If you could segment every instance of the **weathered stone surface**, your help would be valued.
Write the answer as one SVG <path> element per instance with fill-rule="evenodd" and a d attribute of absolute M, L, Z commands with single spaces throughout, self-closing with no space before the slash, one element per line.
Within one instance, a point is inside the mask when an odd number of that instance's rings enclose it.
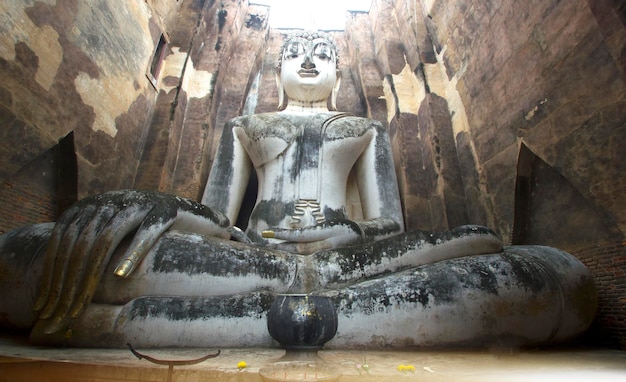
<path fill-rule="evenodd" d="M 378 66 L 383 76 L 390 74 L 399 74 L 405 66 L 405 49 L 401 41 L 399 30 L 395 15 L 395 10 L 390 2 L 377 1 L 373 3 L 369 13 L 370 18 L 372 21 L 372 27 L 374 46 Z"/>
<path fill-rule="evenodd" d="M 128 111 L 119 115 L 118 125 L 103 135 L 77 131 L 82 194 L 131 185 L 165 189 L 194 198 L 211 162 L 198 152 L 213 152 L 222 121 L 237 114 L 257 70 L 264 68 L 259 89 L 260 111 L 271 111 L 276 97 L 271 65 L 280 42 L 277 35 L 267 39 L 274 45 L 244 73 L 236 74 L 228 63 L 234 51 L 260 51 L 257 35 L 263 29 L 264 10 L 208 1 L 168 7 L 157 2 L 147 2 L 154 15 L 139 26 L 126 26 L 121 15 L 102 5 L 88 11 L 77 6 L 49 6 L 42 3 L 30 8 L 12 3 L 4 5 L 14 18 L 27 21 L 21 33 L 31 34 L 29 40 L 14 39 L 12 61 L 6 61 L 5 108 L 38 142 L 20 146 L 7 143 L 7 154 L 17 147 L 24 147 L 7 159 L 6 177 L 32 156 L 57 142 L 46 133 L 38 133 L 44 127 L 58 137 L 88 120 L 102 128 L 102 111 L 82 98 L 83 90 L 65 86 L 78 78 L 82 87 L 116 70 L 135 72 L 141 78 L 159 30 L 167 31 L 170 41 L 169 56 L 191 53 L 185 81 L 202 81 L 202 75 L 191 76 L 193 71 L 207 73 L 208 86 L 223 89 L 196 99 L 186 86 L 175 95 L 182 69 L 163 79 L 164 90 L 155 108 L 155 93 L 147 92 L 126 106 Z M 389 119 L 382 93 L 382 73 L 395 73 L 408 62 L 410 69 L 435 60 L 438 51 L 445 63 L 448 78 L 459 77 L 458 87 L 466 105 L 472 144 L 480 165 L 519 142 L 520 137 L 537 153 L 561 170 L 568 167 L 565 159 L 558 165 L 554 143 L 587 123 L 597 110 L 619 110 L 616 100 L 624 99 L 623 76 L 618 50 L 623 33 L 608 2 L 591 6 L 582 1 L 566 3 L 548 2 L 522 7 L 473 1 L 445 5 L 441 0 L 420 4 L 398 1 L 389 4 L 376 1 L 372 12 L 350 14 L 345 39 L 336 31 L 342 56 L 344 92 L 353 98 L 340 106 L 359 115 L 368 114 L 384 122 Z M 88 50 L 77 37 L 59 38 L 43 51 L 44 36 L 61 36 L 72 22 L 94 41 Z M 590 198 L 610 198 L 609 194 L 583 189 L 583 184 L 597 184 L 593 179 L 576 179 L 575 170 L 569 180 Z M 123 30 L 127 41 L 101 39 L 97 27 Z M 69 92 L 62 96 L 64 107 L 53 99 L 64 85 Z M 620 205 L 608 200 L 597 202 L 613 212 Z M 506 203 L 492 212 L 509 221 L 512 211 L 499 211 Z M 144 10 L 132 3 L 130 15 L 141 15 Z M 473 176 L 470 168 L 460 171 L 465 182 Z M 50 89 L 50 95 L 43 99 L 38 87 Z M 138 78 L 131 86 L 148 87 Z M 125 137 L 106 138 L 115 131 Z M 91 32 L 83 26 L 93 19 Z M 150 125 L 142 115 L 152 114 Z M 140 43 L 129 36 L 142 35 Z M 619 179 L 609 168 L 610 179 Z M 32 106 L 26 114 L 26 98 Z M 395 139 L 400 146 L 411 143 Z M 566 150 L 578 158 L 577 150 Z M 144 156 L 137 167 L 138 154 Z M 12 86 L 10 79 L 21 79 Z M 508 171 L 516 171 L 513 162 Z M 597 19 L 608 23 L 590 22 Z"/>
<path fill-rule="evenodd" d="M 619 239 L 619 232 L 601 211 L 597 209 L 564 177 L 536 156 L 533 162 L 530 181 L 531 193 L 527 202 L 530 213 L 528 219 L 524 243 L 545 243 L 559 241 L 553 245 L 563 246 L 584 247 L 593 242 L 611 242 Z M 556 200 L 551 195 L 558 191 L 559 196 Z"/>
<path fill-rule="evenodd" d="M 413 232 L 366 245 L 358 252 L 349 247 L 315 253 L 312 261 L 280 251 L 273 252 L 260 248 L 172 230 L 161 237 L 139 269 L 136 278 L 122 279 L 107 271 L 93 304 L 73 324 L 72 335 L 62 341 L 73 346 L 123 347 L 128 342 L 144 347 L 273 346 L 267 334 L 267 311 L 275 293 L 280 293 L 305 279 L 314 278 L 311 292 L 332 298 L 339 316 L 338 335 L 327 345 L 331 348 L 359 348 L 467 346 L 473 348 L 505 343 L 512 347 L 561 342 L 586 329 L 594 317 L 596 300 L 592 279 L 587 269 L 574 257 L 557 249 L 537 246 L 504 247 L 487 228 L 466 227 L 459 230 L 436 234 Z M 43 269 L 27 267 L 42 255 L 52 224 L 43 224 L 0 237 L 0 246 L 6 255 L 16 242 L 26 239 L 30 247 L 25 256 L 9 262 L 10 275 L 26 273 L 31 281 L 39 278 Z M 8 323 L 27 327 L 34 318 L 27 298 L 24 311 L 5 317 Z M 26 288 L 11 288 L 14 278 L 0 278 L 3 295 L 25 296 L 37 283 L 28 283 Z M 4 298 L 0 308 L 7 312 L 18 300 Z M 314 272 L 308 274 L 304 265 L 314 266 Z M 170 282 L 154 283 L 165 276 Z M 146 288 L 154 294 L 146 296 Z"/>
<path fill-rule="evenodd" d="M 480 176 L 471 145 L 471 138 L 468 132 L 461 132 L 455 136 L 457 147 L 460 167 L 463 174 L 463 180 L 470 221 L 475 222 L 479 222 L 487 226 L 493 226 L 493 215 L 494 211 L 491 207 L 490 195 L 486 195 L 483 183 Z"/>
<path fill-rule="evenodd" d="M 467 209 L 465 200 L 463 182 L 460 169 L 452 125 L 450 113 L 445 99 L 434 94 L 428 94 L 426 100 L 429 105 L 431 117 L 433 121 L 433 132 L 432 141 L 436 154 L 435 160 L 441 179 L 441 183 L 440 187 L 445 206 L 445 213 L 447 220 L 447 229 L 470 223 L 467 214 Z"/>
<path fill-rule="evenodd" d="M 220 66 L 216 81 L 216 87 L 212 102 L 211 117 L 213 128 L 209 137 L 211 141 L 211 160 L 217 147 L 222 130 L 227 121 L 241 114 L 245 103 L 247 92 L 252 84 L 260 66 L 261 60 L 260 54 L 265 51 L 265 45 L 268 35 L 267 30 L 261 31 L 257 29 L 244 26 L 246 13 L 238 10 L 238 6 L 231 10 L 238 13 L 232 16 L 235 18 L 231 28 L 237 31 L 231 38 L 231 43 L 225 47 L 224 56 Z"/>
<path fill-rule="evenodd" d="M 346 32 L 334 32 L 341 50 L 340 67 L 344 81 L 341 109 L 376 119 L 389 126 L 402 190 L 432 189 L 432 176 L 422 176 L 422 168 L 409 166 L 422 151 L 432 150 L 432 141 L 417 142 L 417 130 L 400 131 L 394 103 L 383 90 L 384 74 L 399 75 L 407 67 L 425 82 L 423 88 L 446 100 L 453 121 L 466 118 L 466 123 L 452 123 L 463 191 L 443 176 L 438 197 L 429 199 L 414 191 L 403 194 L 408 228 L 420 227 L 415 219 L 430 214 L 433 226 L 445 226 L 441 211 L 448 211 L 443 199 L 459 204 L 465 198 L 469 222 L 494 227 L 503 238 L 509 237 L 515 210 L 514 181 L 517 168 L 515 154 L 523 143 L 565 180 L 544 198 L 570 193 L 565 184 L 571 185 L 598 213 L 582 207 L 572 222 L 593 221 L 622 236 L 626 230 L 624 168 L 620 150 L 625 144 L 626 40 L 622 5 L 612 0 L 516 2 L 375 0 L 372 13 L 349 13 Z M 203 186 L 224 120 L 238 114 L 257 72 L 262 71 L 258 92 L 257 112 L 274 111 L 277 100 L 272 68 L 280 42 L 280 32 L 271 29 L 266 36 L 259 29 L 264 13 L 243 1 L 219 2 L 208 0 L 177 2 L 131 1 L 115 8 L 104 2 L 44 2 L 4 0 L 0 42 L 0 129 L 2 136 L 0 159 L 3 187 L 28 189 L 13 176 L 71 131 L 75 132 L 80 195 L 127 187 L 160 189 L 195 198 Z M 144 75 L 161 31 L 170 39 L 164 75 L 156 93 Z M 595 245 L 591 234 L 577 241 L 551 223 L 537 221 L 535 227 L 564 248 Z M 440 79 L 423 75 L 430 66 L 444 69 Z M 232 65 L 239 57 L 251 60 L 240 74 Z M 542 215 L 558 221 L 566 219 L 565 210 Z M 181 75 L 186 56 L 189 67 Z M 238 46 L 247 51 L 235 56 Z"/>
<path fill-rule="evenodd" d="M 31 125 L 26 125 L 23 121 L 19 119 L 7 108 L 0 106 L 0 116 L 3 128 L 0 131 L 0 160 L 3 164 L 0 168 L 0 179 L 4 180 L 8 179 L 27 163 L 50 147 L 57 143 L 48 137 L 40 133 L 39 129 Z M 22 146 L 18 149 L 15 145 L 15 142 L 22 142 Z"/>
<path fill-rule="evenodd" d="M 3 23 L 3 46 L 9 48 L 2 51 L 3 70 L 3 89 L 11 94 L 12 103 L 4 105 L 22 122 L 39 130 L 38 134 L 52 144 L 71 131 L 75 131 L 79 163 L 79 188 L 81 196 L 99 191 L 104 187 L 132 186 L 141 134 L 130 134 L 120 139 L 118 134 L 121 127 L 128 133 L 143 129 L 148 117 L 147 108 L 140 107 L 134 111 L 139 113 L 130 125 L 116 126 L 115 119 L 130 110 L 137 97 L 149 100 L 150 85 L 145 78 L 145 70 L 152 49 L 150 38 L 145 29 L 149 17 L 144 6 L 137 1 L 114 9 L 103 3 L 92 6 L 86 3 L 49 5 L 44 3 L 3 2 L 3 13 L 10 15 L 8 23 Z M 14 151 L 28 146 L 29 142 L 13 142 Z M 112 159 L 129 165 L 108 167 Z M 122 38 L 109 38 L 111 30 L 115 30 Z"/>
<path fill-rule="evenodd" d="M 278 92 L 276 84 L 276 70 L 279 54 L 283 41 L 284 31 L 279 31 L 270 29 L 266 44 L 266 52 L 263 57 L 263 61 L 260 63 L 261 67 L 259 69 L 260 75 L 256 98 L 257 104 L 255 110 L 256 113 L 272 112 L 278 110 Z M 340 63 L 344 57 L 340 56 Z"/>
<path fill-rule="evenodd" d="M 352 78 L 355 78 L 356 89 L 360 92 L 362 101 L 367 111 L 367 116 L 380 121 L 385 124 L 389 123 L 387 107 L 384 97 L 383 86 L 383 73 L 377 65 L 370 20 L 368 15 L 360 13 L 353 13 L 348 16 L 346 23 L 346 38 L 348 42 L 349 60 Z"/>
<path fill-rule="evenodd" d="M 494 226 L 497 232 L 502 236 L 504 241 L 508 241 L 512 227 L 514 218 L 513 214 L 516 200 L 515 186 L 517 171 L 517 166 L 519 155 L 519 149 L 517 145 L 513 144 L 506 149 L 500 152 L 484 164 L 485 171 L 490 175 L 485 186 L 492 197 L 494 209 L 504 213 L 493 216 Z M 510 169 L 515 167 L 516 171 Z"/>
<path fill-rule="evenodd" d="M 350 54 L 347 52 L 350 48 L 346 33 L 342 32 L 334 32 L 330 34 L 336 43 L 339 54 L 339 69 L 341 73 L 341 86 L 337 98 L 337 111 L 348 111 L 356 116 L 367 117 L 368 111 L 362 99 L 362 94 L 358 89 L 355 77 L 352 75 Z M 384 124 L 386 121 L 379 121 Z"/>

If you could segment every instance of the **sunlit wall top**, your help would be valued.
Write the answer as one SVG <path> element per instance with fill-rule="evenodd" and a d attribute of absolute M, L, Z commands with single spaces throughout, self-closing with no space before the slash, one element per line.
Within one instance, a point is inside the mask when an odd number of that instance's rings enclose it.
<path fill-rule="evenodd" d="M 312 0 L 308 1 L 280 0 L 250 0 L 250 3 L 257 4 L 270 5 L 270 27 L 278 29 L 345 30 L 346 11 L 350 10 L 355 11 L 369 11 L 372 0 Z"/>

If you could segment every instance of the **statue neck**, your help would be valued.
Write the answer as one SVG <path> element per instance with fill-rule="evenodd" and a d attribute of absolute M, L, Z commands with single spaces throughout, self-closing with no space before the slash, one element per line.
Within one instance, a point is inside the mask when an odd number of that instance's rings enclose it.
<path fill-rule="evenodd" d="M 311 102 L 301 101 L 289 99 L 286 107 L 283 112 L 291 112 L 295 113 L 308 112 L 318 113 L 319 112 L 327 112 L 329 111 L 326 100 L 322 101 Z"/>

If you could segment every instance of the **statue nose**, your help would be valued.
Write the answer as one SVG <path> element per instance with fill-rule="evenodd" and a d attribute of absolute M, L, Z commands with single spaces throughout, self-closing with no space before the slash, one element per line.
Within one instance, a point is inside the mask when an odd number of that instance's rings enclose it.
<path fill-rule="evenodd" d="M 312 60 L 310 56 L 310 55 L 306 54 L 303 62 L 300 66 L 304 69 L 311 69 L 315 68 L 315 65 Z"/>

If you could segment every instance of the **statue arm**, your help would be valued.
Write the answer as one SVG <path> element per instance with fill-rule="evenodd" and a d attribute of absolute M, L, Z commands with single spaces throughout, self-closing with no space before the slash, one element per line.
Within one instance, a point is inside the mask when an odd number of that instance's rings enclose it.
<path fill-rule="evenodd" d="M 387 132 L 381 124 L 376 121 L 374 129 L 375 134 L 355 165 L 359 192 L 363 212 L 364 220 L 357 222 L 366 240 L 375 240 L 398 233 L 402 232 L 404 228 L 402 213 L 397 181 L 389 137 Z"/>
<path fill-rule="evenodd" d="M 202 203 L 214 210 L 223 212 L 233 224 L 236 222 L 250 176 L 252 165 L 248 155 L 239 137 L 243 130 L 237 118 L 226 123 L 220 142 L 203 195 Z"/>

